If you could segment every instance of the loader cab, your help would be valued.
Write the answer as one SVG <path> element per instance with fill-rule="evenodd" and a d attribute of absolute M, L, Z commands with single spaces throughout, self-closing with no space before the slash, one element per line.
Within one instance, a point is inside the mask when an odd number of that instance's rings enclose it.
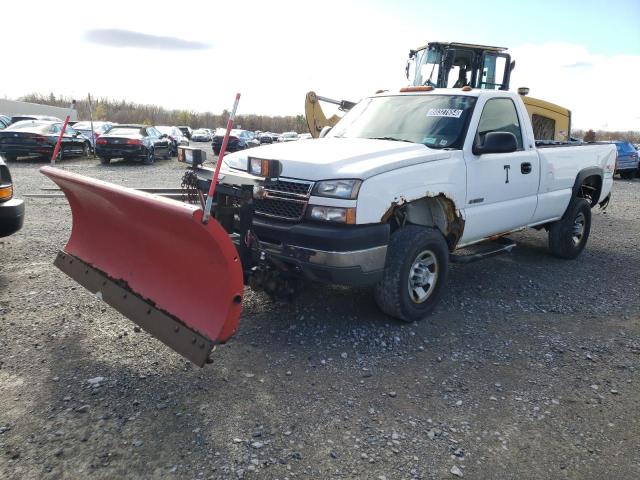
<path fill-rule="evenodd" d="M 407 79 L 415 86 L 427 85 L 436 88 L 460 88 L 464 86 L 470 86 L 474 88 L 497 90 L 508 90 L 511 71 L 515 65 L 505 48 L 456 43 L 431 42 L 425 46 L 410 52 L 406 70 Z"/>

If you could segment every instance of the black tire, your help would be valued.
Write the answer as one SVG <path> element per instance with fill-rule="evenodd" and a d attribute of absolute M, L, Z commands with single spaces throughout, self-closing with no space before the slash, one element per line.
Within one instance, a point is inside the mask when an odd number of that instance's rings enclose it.
<path fill-rule="evenodd" d="M 220 153 L 220 148 L 215 148 L 214 146 L 213 151 L 215 155 L 219 155 Z"/>
<path fill-rule="evenodd" d="M 155 161 L 155 154 L 153 149 L 149 149 L 146 151 L 146 155 L 143 161 L 144 165 L 153 165 Z"/>
<path fill-rule="evenodd" d="M 549 247 L 552 254 L 558 258 L 569 259 L 574 259 L 580 254 L 587 244 L 591 226 L 591 205 L 586 199 L 575 197 L 571 201 L 563 217 L 552 224 L 549 229 Z"/>
<path fill-rule="evenodd" d="M 620 173 L 621 178 L 624 179 L 628 180 L 633 179 L 636 173 L 635 171 L 630 171 L 624 171 Z"/>
<path fill-rule="evenodd" d="M 110 163 L 111 159 L 112 158 L 108 157 L 101 156 L 100 158 L 99 156 L 100 163 L 103 165 L 107 165 Z"/>
<path fill-rule="evenodd" d="M 63 160 L 64 159 L 63 146 L 61 145 L 57 155 L 55 159 L 55 162 L 59 162 Z"/>
<path fill-rule="evenodd" d="M 87 142 L 86 141 L 83 145 L 82 156 L 84 157 L 88 157 L 90 152 L 90 144 Z"/>
<path fill-rule="evenodd" d="M 449 256 L 448 246 L 442 234 L 437 229 L 433 228 L 410 225 L 395 232 L 391 237 L 388 248 L 383 279 L 375 286 L 375 298 L 379 307 L 384 313 L 401 320 L 408 322 L 418 321 L 430 314 L 438 302 L 447 279 Z M 410 272 L 414 273 L 419 270 L 429 271 L 430 282 L 425 285 L 421 285 L 419 273 L 410 277 Z M 416 291 L 421 288 L 426 297 L 422 299 L 417 296 Z M 434 261 L 428 267 L 422 268 L 428 261 Z M 419 261 L 422 257 L 425 263 L 421 265 Z M 416 289 L 412 289 L 410 285 L 414 285 Z M 428 287 L 425 293 L 424 286 Z"/>

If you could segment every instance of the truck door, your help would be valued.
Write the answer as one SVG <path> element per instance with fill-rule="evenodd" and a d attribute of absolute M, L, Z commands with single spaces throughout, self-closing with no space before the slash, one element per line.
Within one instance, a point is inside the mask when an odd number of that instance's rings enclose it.
<path fill-rule="evenodd" d="M 472 119 L 468 136 L 464 149 L 464 154 L 467 171 L 467 193 L 465 205 L 465 229 L 461 243 L 468 243 L 494 235 L 510 231 L 529 224 L 536 209 L 540 170 L 538 153 L 524 140 L 522 124 L 527 120 L 520 115 L 513 100 L 507 97 L 497 98 L 493 97 L 486 101 L 474 115 L 481 111 L 480 117 L 477 123 Z M 514 133 L 518 144 L 518 150 L 507 153 L 490 153 L 479 155 L 473 153 L 474 142 L 482 146 L 486 133 L 499 131 Z"/>

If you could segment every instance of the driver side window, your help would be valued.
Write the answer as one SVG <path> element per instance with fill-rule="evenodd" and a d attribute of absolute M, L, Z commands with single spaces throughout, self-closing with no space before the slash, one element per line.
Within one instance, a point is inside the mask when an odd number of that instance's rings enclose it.
<path fill-rule="evenodd" d="M 483 145 L 486 134 L 490 132 L 509 132 L 514 134 L 517 140 L 518 150 L 522 150 L 522 135 L 521 128 L 515 106 L 512 100 L 508 98 L 493 98 L 486 102 L 480 119 L 476 136 L 476 144 Z"/>

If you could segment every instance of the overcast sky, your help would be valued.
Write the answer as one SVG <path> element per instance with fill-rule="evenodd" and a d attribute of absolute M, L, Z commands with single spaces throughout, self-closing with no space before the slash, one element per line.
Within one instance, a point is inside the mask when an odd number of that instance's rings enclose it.
<path fill-rule="evenodd" d="M 236 91 L 243 93 L 238 113 L 302 114 L 305 94 L 310 89 L 330 98 L 357 100 L 381 88 L 394 89 L 405 85 L 404 68 L 409 50 L 435 40 L 468 42 L 509 47 L 517 64 L 512 77 L 511 87 L 528 86 L 532 95 L 572 109 L 574 128 L 640 129 L 640 4 L 638 0 L 583 1 L 466 1 L 448 2 L 426 0 L 396 1 L 325 0 L 321 2 L 285 1 L 200 2 L 185 0 L 178 2 L 141 2 L 113 0 L 86 4 L 7 0 L 2 3 L 0 97 L 14 98 L 31 92 L 64 94 L 80 98 L 87 94 L 160 105 L 169 108 L 219 112 L 231 106 Z"/>

